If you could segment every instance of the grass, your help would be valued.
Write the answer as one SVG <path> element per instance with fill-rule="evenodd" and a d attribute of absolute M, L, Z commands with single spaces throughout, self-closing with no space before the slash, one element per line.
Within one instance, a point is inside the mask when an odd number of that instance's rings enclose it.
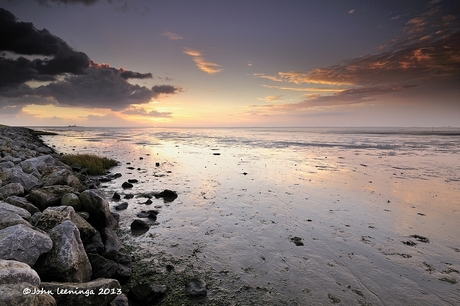
<path fill-rule="evenodd" d="M 71 165 L 75 165 L 75 164 L 87 169 L 88 174 L 93 175 L 101 175 L 106 173 L 106 170 L 119 164 L 116 160 L 104 157 L 102 157 L 92 154 L 67 154 L 62 156 L 62 161 L 67 164 Z"/>

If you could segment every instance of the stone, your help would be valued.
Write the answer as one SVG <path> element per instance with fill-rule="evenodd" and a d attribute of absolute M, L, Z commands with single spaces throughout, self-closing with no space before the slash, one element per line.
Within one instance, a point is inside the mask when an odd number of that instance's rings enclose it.
<path fill-rule="evenodd" d="M 64 185 L 55 185 L 53 186 L 47 186 L 40 188 L 32 190 L 29 195 L 29 200 L 38 208 L 42 211 L 48 207 L 53 206 L 58 206 L 61 204 L 61 200 L 64 195 L 65 194 L 74 192 L 74 189 L 72 187 Z"/>
<path fill-rule="evenodd" d="M 85 250 L 87 254 L 103 254 L 105 249 L 104 246 L 102 239 L 102 238 L 99 232 L 95 232 L 97 233 L 92 237 L 91 241 L 84 243 Z"/>
<path fill-rule="evenodd" d="M 26 210 L 32 215 L 40 211 L 36 206 L 29 202 L 26 198 L 17 196 L 10 196 L 6 198 L 5 201 L 6 202 L 17 207 L 18 207 L 22 208 Z"/>
<path fill-rule="evenodd" d="M 11 226 L 4 229 L 0 230 L 0 259 L 15 260 L 26 263 L 31 266 L 35 264 L 40 255 L 48 252 L 52 249 L 53 243 L 50 237 L 45 233 L 29 227 L 23 224 L 19 224 L 17 225 Z"/>
<path fill-rule="evenodd" d="M 76 211 L 82 209 L 82 205 L 80 200 L 78 196 L 74 193 L 67 193 L 62 196 L 60 205 L 63 206 L 69 206 L 73 207 Z"/>
<path fill-rule="evenodd" d="M 3 200 L 9 197 L 10 196 L 20 196 L 24 195 L 24 187 L 19 183 L 10 183 L 6 185 L 1 187 L 0 188 L 0 200 Z"/>
<path fill-rule="evenodd" d="M 92 272 L 91 265 L 85 251 L 77 226 L 71 220 L 66 220 L 49 231 L 49 235 L 53 242 L 53 247 L 50 252 L 40 258 L 34 267 L 40 276 L 42 280 L 50 281 L 77 282 L 86 282 L 90 281 Z"/>
<path fill-rule="evenodd" d="M 159 193 L 155 194 L 155 198 L 163 198 L 164 202 L 171 202 L 175 200 L 178 196 L 176 192 L 171 190 L 165 189 L 165 190 Z"/>
<path fill-rule="evenodd" d="M 0 229 L 4 229 L 11 226 L 19 224 L 21 224 L 32 227 L 31 226 L 31 224 L 25 220 L 20 216 L 18 214 L 6 211 L 0 211 Z"/>
<path fill-rule="evenodd" d="M 143 230 L 147 229 L 147 231 L 150 227 L 150 225 L 146 222 L 142 220 L 136 219 L 131 223 L 131 229 L 134 230 Z"/>
<path fill-rule="evenodd" d="M 12 260 L 0 260 L 0 285 L 5 284 L 16 284 L 24 282 L 30 284 L 34 286 L 40 286 L 40 279 L 36 271 L 32 269 L 29 265 L 18 261 Z"/>
<path fill-rule="evenodd" d="M 113 306 L 129 306 L 128 299 L 126 295 L 124 294 L 120 294 L 108 305 Z"/>
<path fill-rule="evenodd" d="M 121 199 L 120 193 L 119 195 L 117 192 L 115 192 L 112 197 L 112 201 L 113 200 L 117 201 Z"/>
<path fill-rule="evenodd" d="M 78 214 L 75 211 L 72 206 L 57 206 L 55 207 L 49 207 L 43 211 L 40 217 L 35 224 L 35 226 L 47 232 L 56 226 L 60 224 L 66 220 L 72 221 L 77 227 L 80 233 L 81 240 L 85 242 L 90 241 L 92 237 L 96 234 L 96 230 L 84 219 Z"/>
<path fill-rule="evenodd" d="M 70 283 L 48 282 L 42 282 L 41 287 L 46 290 L 50 290 L 55 293 L 59 289 L 61 293 L 72 290 L 72 291 L 79 290 L 82 294 L 55 294 L 54 296 L 59 306 L 60 305 L 97 306 L 107 306 L 120 294 L 122 294 L 120 283 L 114 279 L 107 279 L 103 278 L 84 283 Z"/>
<path fill-rule="evenodd" d="M 92 268 L 92 277 L 93 279 L 102 278 L 116 278 L 118 269 L 119 269 L 119 265 L 114 261 L 106 258 L 98 254 L 88 254 L 88 257 L 90 261 Z"/>
<path fill-rule="evenodd" d="M 115 210 L 123 210 L 127 209 L 128 205 L 128 202 L 124 202 L 120 204 L 115 206 L 115 208 L 114 206 Z"/>
<path fill-rule="evenodd" d="M 31 216 L 31 215 L 28 211 L 24 209 L 10 204 L 2 201 L 0 201 L 0 211 L 4 211 L 14 213 L 20 216 L 25 219 L 29 219 Z"/>
<path fill-rule="evenodd" d="M 29 192 L 34 188 L 39 187 L 43 184 L 38 180 L 38 178 L 31 174 L 24 173 L 20 167 L 16 167 L 14 168 L 8 169 L 5 174 L 9 177 L 8 182 L 9 183 L 17 183 L 22 185 L 25 191 Z"/>
<path fill-rule="evenodd" d="M 111 252 L 113 253 L 108 253 L 104 256 L 108 259 L 115 261 L 118 265 L 118 269 L 116 272 L 116 278 L 120 280 L 125 280 L 129 278 L 131 276 L 132 272 L 132 265 L 133 259 L 130 255 L 119 252 Z"/>
<path fill-rule="evenodd" d="M 101 191 L 93 189 L 89 190 L 86 190 L 80 193 L 79 197 L 83 207 L 83 210 L 87 211 L 90 215 L 88 222 L 93 225 L 97 229 L 108 227 L 113 229 L 117 227 L 117 222 L 114 218 L 110 211 L 109 204 L 107 200 Z"/>
<path fill-rule="evenodd" d="M 125 189 L 129 189 L 133 187 L 133 184 L 126 182 L 125 181 L 122 185 L 122 188 Z"/>
<path fill-rule="evenodd" d="M 146 283 L 140 284 L 135 286 L 130 289 L 128 293 L 128 297 L 136 302 L 140 303 L 142 305 L 152 305 L 159 302 L 166 294 L 167 288 L 165 285 L 159 285 L 152 283 Z"/>
<path fill-rule="evenodd" d="M 42 291 L 38 287 L 30 285 L 29 283 L 20 283 L 18 284 L 10 284 L 0 285 L 0 305 L 5 306 L 20 306 L 24 305 L 31 306 L 57 306 L 56 301 L 53 296 Z M 29 292 L 32 294 L 26 294 L 23 292 Z"/>
<path fill-rule="evenodd" d="M 36 170 L 41 175 L 45 173 L 48 169 L 48 167 L 52 166 L 56 163 L 55 162 L 54 158 L 50 155 L 43 155 L 38 157 L 27 159 L 23 161 L 19 164 L 24 172 L 26 173 L 33 174 Z"/>
<path fill-rule="evenodd" d="M 105 254 L 107 254 L 115 252 L 115 253 L 119 252 L 122 247 L 122 245 L 116 233 L 111 229 L 106 227 L 107 228 L 104 228 L 99 231 L 101 235 L 103 243 L 104 243 Z"/>
<path fill-rule="evenodd" d="M 201 279 L 197 278 L 193 278 L 188 280 L 186 285 L 186 289 L 189 295 L 194 296 L 205 296 L 207 293 L 207 286 L 205 282 Z"/>

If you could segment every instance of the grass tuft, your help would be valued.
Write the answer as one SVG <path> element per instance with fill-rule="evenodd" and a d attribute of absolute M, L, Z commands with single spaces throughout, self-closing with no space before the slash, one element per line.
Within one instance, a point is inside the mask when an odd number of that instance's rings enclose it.
<path fill-rule="evenodd" d="M 104 157 L 102 157 L 92 154 L 67 154 L 62 156 L 62 161 L 67 164 L 71 165 L 75 164 L 87 169 L 88 174 L 93 175 L 101 175 L 106 173 L 106 170 L 119 164 L 116 160 Z"/>

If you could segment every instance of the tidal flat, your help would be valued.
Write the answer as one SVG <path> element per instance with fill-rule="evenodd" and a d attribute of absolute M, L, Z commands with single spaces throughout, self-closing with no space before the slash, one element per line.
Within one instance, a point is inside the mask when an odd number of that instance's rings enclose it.
<path fill-rule="evenodd" d="M 458 222 L 460 215 L 460 138 L 458 131 L 402 129 L 167 129 L 49 128 L 59 136 L 42 136 L 46 143 L 62 153 L 91 153 L 115 159 L 121 164 L 111 169 L 112 174 L 118 173 L 122 176 L 102 182 L 101 188 L 109 200 L 117 192 L 121 199 L 111 201 L 111 209 L 126 201 L 128 208 L 116 211 L 120 214 L 119 236 L 136 260 L 132 282 L 153 281 L 169 286 L 168 293 L 159 305 L 173 305 L 179 299 L 183 305 L 323 305 L 329 303 L 347 305 L 454 305 L 460 303 L 460 239 Z M 201 278 L 207 285 L 207 295 L 193 299 L 186 294 L 185 285 L 189 278 Z M 130 225 L 135 218 L 149 221 L 150 228 L 141 234 L 131 232 Z M 151 195 L 166 189 L 175 191 L 178 197 L 171 202 Z M 138 213 L 150 210 L 156 210 L 155 218 L 139 218 Z M 122 183 L 134 180 L 131 188 L 122 188 Z"/>

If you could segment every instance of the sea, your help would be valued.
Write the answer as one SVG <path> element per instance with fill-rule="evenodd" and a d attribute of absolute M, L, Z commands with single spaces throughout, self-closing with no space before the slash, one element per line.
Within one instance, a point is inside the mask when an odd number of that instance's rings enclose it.
<path fill-rule="evenodd" d="M 56 132 L 57 136 L 42 136 L 44 142 L 62 154 L 90 153 L 116 159 L 120 165 L 110 169 L 111 173 L 121 173 L 121 177 L 101 184 L 100 189 L 106 194 L 112 210 L 120 215 L 120 235 L 123 242 L 136 247 L 139 264 L 151 270 L 158 282 L 169 282 L 173 296 L 175 289 L 172 275 L 184 275 L 203 279 L 207 284 L 207 296 L 184 305 L 320 305 L 331 304 L 350 305 L 460 305 L 460 128 L 150 128 L 47 127 L 40 130 Z M 130 225 L 140 211 L 155 210 L 159 213 L 147 232 L 141 234 L 130 231 Z M 161 192 L 166 189 L 176 191 L 179 197 L 170 202 L 153 196 L 151 205 L 143 195 Z M 116 191 L 129 206 L 126 210 L 114 210 L 120 202 L 111 199 Z M 121 184 L 130 179 L 138 180 L 131 189 L 122 189 Z"/>

